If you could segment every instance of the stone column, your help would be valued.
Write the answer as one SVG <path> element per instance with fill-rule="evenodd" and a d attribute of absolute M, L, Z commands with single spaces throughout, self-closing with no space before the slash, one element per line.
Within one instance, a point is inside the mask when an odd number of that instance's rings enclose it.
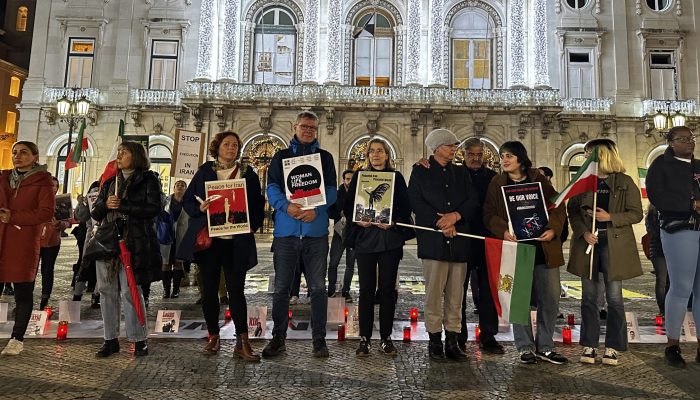
<path fill-rule="evenodd" d="M 533 86 L 536 88 L 550 88 L 548 65 L 548 43 L 547 36 L 548 32 L 547 15 L 547 0 L 533 0 L 531 14 L 532 28 L 530 31 L 532 35 L 532 44 L 533 50 L 530 54 L 534 54 L 534 79 Z"/>
<path fill-rule="evenodd" d="M 318 59 L 319 18 L 319 10 L 320 0 L 307 0 L 305 11 L 304 31 L 303 54 L 304 59 L 302 77 L 302 83 L 310 84 L 314 84 L 318 83 L 317 69 Z"/>
<path fill-rule="evenodd" d="M 329 0 L 328 9 L 327 36 L 328 49 L 327 47 L 327 74 L 325 84 L 341 84 L 342 68 L 341 60 L 343 44 L 342 41 L 342 26 L 341 22 L 342 6 L 342 0 Z"/>
<path fill-rule="evenodd" d="M 422 85 L 421 79 L 419 74 L 420 68 L 421 55 L 420 46 L 421 24 L 421 0 L 408 0 L 407 9 L 407 22 L 405 26 L 406 36 L 406 62 L 405 85 Z"/>
<path fill-rule="evenodd" d="M 217 4 L 218 0 L 202 0 L 200 12 L 200 20 L 199 35 L 197 65 L 195 79 L 196 80 L 210 81 L 215 80 L 217 51 L 216 44 L 218 44 L 218 34 L 217 30 L 218 26 L 217 20 L 218 16 Z"/>
<path fill-rule="evenodd" d="M 445 37 L 444 26 L 444 8 L 443 0 L 431 0 L 430 5 L 430 19 L 429 40 L 430 62 L 429 85 L 434 86 L 444 86 L 443 77 L 443 71 L 444 65 L 443 54 Z"/>
<path fill-rule="evenodd" d="M 518 88 L 527 87 L 526 72 L 526 42 L 527 34 L 525 30 L 525 9 L 524 4 L 525 0 L 511 0 L 509 6 L 508 22 L 509 30 L 508 34 L 509 50 L 509 88 Z"/>
<path fill-rule="evenodd" d="M 219 61 L 219 68 L 218 79 L 223 81 L 236 82 L 238 79 L 238 43 L 240 27 L 239 18 L 239 9 L 240 7 L 239 0 L 225 0 L 224 2 L 222 35 L 222 52 Z"/>

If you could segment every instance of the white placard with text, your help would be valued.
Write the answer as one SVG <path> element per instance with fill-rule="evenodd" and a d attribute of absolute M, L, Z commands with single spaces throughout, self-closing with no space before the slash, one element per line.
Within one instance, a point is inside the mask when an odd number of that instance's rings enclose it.
<path fill-rule="evenodd" d="M 639 327 L 637 318 L 635 313 L 629 311 L 625 313 L 626 317 L 627 327 L 627 337 L 629 343 L 640 343 L 641 341 Z"/>
<path fill-rule="evenodd" d="M 181 310 L 159 310 L 157 315 L 156 322 L 154 329 L 155 332 L 164 333 L 176 333 L 179 331 L 179 327 L 181 312 Z"/>
<path fill-rule="evenodd" d="M 260 337 L 265 338 L 266 333 L 267 306 L 247 306 L 248 322 L 248 332 L 250 337 Z"/>
<path fill-rule="evenodd" d="M 693 317 L 692 312 L 687 312 L 683 324 L 683 332 L 684 338 L 686 342 L 697 342 L 697 334 L 695 322 Z"/>
<path fill-rule="evenodd" d="M 33 310 L 30 319 L 26 332 L 26 336 L 38 336 L 43 335 L 47 324 L 48 316 L 47 312 L 43 311 Z"/>

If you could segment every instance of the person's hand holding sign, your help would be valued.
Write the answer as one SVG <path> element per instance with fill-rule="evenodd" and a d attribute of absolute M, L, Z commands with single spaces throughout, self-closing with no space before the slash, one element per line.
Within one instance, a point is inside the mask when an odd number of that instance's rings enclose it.
<path fill-rule="evenodd" d="M 302 213 L 304 212 L 299 204 L 293 203 L 289 203 L 287 207 L 287 214 L 289 215 L 293 218 L 299 220 L 302 218 Z"/>
<path fill-rule="evenodd" d="M 554 231 L 551 229 L 547 229 L 537 238 L 535 240 L 548 242 L 554 239 L 555 235 Z"/>

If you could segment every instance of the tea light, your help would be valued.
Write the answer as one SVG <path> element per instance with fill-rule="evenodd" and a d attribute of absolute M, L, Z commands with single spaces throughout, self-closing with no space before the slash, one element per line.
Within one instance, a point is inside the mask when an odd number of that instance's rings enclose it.
<path fill-rule="evenodd" d="M 56 340 L 60 340 L 58 341 L 65 340 L 67 337 L 68 329 L 68 325 L 67 321 L 60 321 L 58 324 L 57 331 Z"/>
<path fill-rule="evenodd" d="M 345 324 L 339 324 L 338 327 L 338 335 L 337 340 L 340 341 L 344 341 L 345 339 Z"/>
<path fill-rule="evenodd" d="M 411 327 L 407 326 L 406 325 L 403 329 L 403 342 L 407 343 L 411 342 Z"/>
<path fill-rule="evenodd" d="M 566 344 L 571 344 L 572 342 L 572 331 L 570 326 L 564 326 L 562 329 L 562 333 L 563 343 Z"/>
<path fill-rule="evenodd" d="M 411 308 L 410 311 L 410 321 L 413 322 L 417 322 L 418 318 L 418 309 L 416 308 Z"/>
<path fill-rule="evenodd" d="M 575 318 L 574 314 L 568 314 L 567 317 L 567 321 L 568 325 L 572 326 L 575 325 Z"/>

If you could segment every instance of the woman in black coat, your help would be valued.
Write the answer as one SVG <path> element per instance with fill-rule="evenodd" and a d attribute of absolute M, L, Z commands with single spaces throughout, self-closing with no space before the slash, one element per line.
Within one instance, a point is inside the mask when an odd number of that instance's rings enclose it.
<path fill-rule="evenodd" d="M 123 220 L 123 234 L 127 248 L 131 254 L 131 263 L 140 296 L 139 300 L 141 309 L 145 309 L 141 286 L 160 279 L 160 266 L 161 262 L 160 249 L 154 227 L 155 219 L 161 208 L 161 186 L 157 175 L 149 170 L 150 162 L 142 144 L 130 141 L 125 141 L 119 145 L 117 156 L 118 176 L 109 179 L 103 184 L 91 214 L 94 220 L 102 224 L 112 223 L 116 220 Z M 105 342 L 97 353 L 97 357 L 106 357 L 119 351 L 120 295 L 124 308 L 127 340 L 135 342 L 135 356 L 144 356 L 149 354 L 146 339 L 147 329 L 138 322 L 125 271 L 119 257 L 96 261 L 97 286 L 100 293 L 101 309 L 104 325 Z"/>
<path fill-rule="evenodd" d="M 209 334 L 209 339 L 204 351 L 214 355 L 220 350 L 219 319 L 220 310 L 218 292 L 222 267 L 228 293 L 229 305 L 237 336 L 234 355 L 246 361 L 260 361 L 260 356 L 254 353 L 248 341 L 247 306 L 244 291 L 246 271 L 257 264 L 257 252 L 253 232 L 260 228 L 263 222 L 265 200 L 262 194 L 258 176 L 250 167 L 242 165 L 237 161 L 240 155 L 241 141 L 236 133 L 229 131 L 217 133 L 209 146 L 209 154 L 216 160 L 206 162 L 199 167 L 184 195 L 183 207 L 187 214 L 191 217 L 187 231 L 178 250 L 179 258 L 192 259 L 186 253 L 193 254 L 195 239 L 199 231 L 207 228 L 207 211 L 213 201 L 228 201 L 228 199 L 207 199 L 204 182 L 233 179 L 245 179 L 250 233 L 216 237 L 211 239 L 211 246 L 196 253 L 194 257 L 201 269 L 203 282 L 202 307 Z M 237 216 L 227 213 L 228 218 L 227 223 Z"/>
<path fill-rule="evenodd" d="M 411 210 L 405 180 L 401 173 L 391 168 L 390 150 L 387 143 L 380 139 L 371 139 L 367 147 L 367 155 L 368 165 L 364 171 L 388 172 L 394 174 L 392 213 L 392 224 L 388 224 L 388 216 L 381 212 L 374 215 L 375 209 L 368 214 L 366 208 L 362 215 L 356 216 L 362 222 L 352 222 L 355 209 L 357 185 L 362 171 L 354 175 L 349 188 L 343 211 L 348 220 L 346 231 L 346 246 L 354 249 L 358 265 L 359 287 L 359 327 L 361 339 L 356 355 L 361 357 L 369 354 L 373 327 L 375 295 L 378 291 L 380 335 L 380 352 L 393 357 L 397 351 L 391 339 L 395 309 L 397 299 L 396 282 L 399 264 L 403 256 L 403 248 L 405 241 L 415 236 L 412 230 L 397 226 L 395 222 L 410 223 Z M 381 185 L 377 185 L 372 188 L 374 193 L 379 190 Z M 369 203 L 382 201 L 381 196 L 376 200 Z M 368 193 L 364 186 L 360 187 Z"/>

